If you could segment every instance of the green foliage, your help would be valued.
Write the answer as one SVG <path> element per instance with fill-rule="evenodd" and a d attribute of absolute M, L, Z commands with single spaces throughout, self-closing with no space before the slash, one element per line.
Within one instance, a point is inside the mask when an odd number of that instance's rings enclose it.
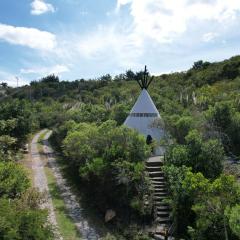
<path fill-rule="evenodd" d="M 185 141 L 185 137 L 187 136 L 189 132 L 193 127 L 193 118 L 189 116 L 184 116 L 180 118 L 179 118 L 176 123 L 175 125 L 176 137 L 178 142 L 180 143 L 184 143 Z"/>
<path fill-rule="evenodd" d="M 238 204 L 236 205 L 231 208 L 226 210 L 225 213 L 229 219 L 229 224 L 230 228 L 234 234 L 238 237 L 240 237 L 240 223 L 239 225 L 240 221 L 240 205 Z"/>
<path fill-rule="evenodd" d="M 172 164 L 176 166 L 187 165 L 188 165 L 189 159 L 189 154 L 187 146 L 181 145 L 172 145 L 168 150 L 166 156 L 166 163 L 168 164 Z"/>
<path fill-rule="evenodd" d="M 8 135 L 0 135 L 0 161 L 9 161 L 13 159 L 13 152 L 15 148 L 16 140 L 15 138 L 11 137 Z"/>
<path fill-rule="evenodd" d="M 143 215 L 145 211 L 143 201 L 144 192 L 148 191 L 148 183 L 144 173 L 144 161 L 150 152 L 149 146 L 146 145 L 144 137 L 139 135 L 136 131 L 127 128 L 123 126 L 118 127 L 115 121 L 109 120 L 98 126 L 88 123 L 73 124 L 70 128 L 63 142 L 63 150 L 66 157 L 71 160 L 74 165 L 79 168 L 79 173 L 83 180 L 88 184 L 92 194 L 95 194 L 96 204 L 103 209 L 106 205 L 110 205 L 116 208 L 120 206 L 130 207 L 133 199 L 137 200 L 139 204 L 138 207 L 132 207 L 137 211 L 141 212 Z"/>
<path fill-rule="evenodd" d="M 29 187 L 30 183 L 26 173 L 23 168 L 19 165 L 15 163 L 10 162 L 6 163 L 0 162 L 0 197 L 14 198 L 18 196 L 22 193 Z"/>
<path fill-rule="evenodd" d="M 117 125 L 119 125 L 123 124 L 127 117 L 129 113 L 129 109 L 126 105 L 120 104 L 115 104 L 117 105 L 113 106 L 111 113 L 111 116 L 109 116 L 119 124 Z"/>
<path fill-rule="evenodd" d="M 188 232 L 192 239 L 202 240 L 205 239 L 224 239 L 227 234 L 229 239 L 236 239 L 237 229 L 237 221 L 236 213 L 232 215 L 232 210 L 239 201 L 240 193 L 240 187 L 239 185 L 233 176 L 225 175 L 223 174 L 212 182 L 205 178 L 202 173 L 195 173 L 191 172 L 191 169 L 184 167 L 176 167 L 173 165 L 164 167 L 164 170 L 169 186 L 171 198 L 170 204 L 173 210 L 173 214 L 177 230 L 177 234 L 181 237 L 186 236 L 186 230 L 188 225 Z M 238 211 L 235 208 L 233 211 Z"/>
<path fill-rule="evenodd" d="M 198 60 L 200 61 L 194 62 L 193 67 L 193 69 L 197 70 L 202 69 L 203 69 L 209 66 L 211 64 L 208 62 L 203 62 L 202 60 Z"/>
<path fill-rule="evenodd" d="M 216 105 L 213 106 L 215 107 L 211 107 L 208 112 L 209 118 L 211 118 L 216 126 L 221 127 L 219 128 L 223 129 L 231 123 L 231 118 L 232 112 L 231 114 L 232 109 L 228 102 L 222 102 L 214 104 Z"/>
<path fill-rule="evenodd" d="M 190 171 L 190 169 L 184 166 L 179 167 L 173 166 L 175 165 L 172 165 L 168 166 L 164 166 L 164 171 L 166 178 L 170 195 L 170 197 L 168 201 L 172 209 L 172 213 L 174 221 L 174 223 L 176 227 L 176 235 L 180 237 L 186 236 L 186 232 L 187 226 L 191 225 L 194 218 L 194 215 L 191 209 L 194 199 L 194 197 L 189 191 L 183 184 L 183 180 L 184 181 L 186 176 Z"/>
<path fill-rule="evenodd" d="M 237 239 L 234 231 L 231 231 L 230 222 L 234 230 L 236 230 L 234 223 L 230 221 L 229 217 L 226 215 L 226 211 L 230 208 L 234 206 L 238 203 L 240 196 L 240 189 L 239 185 L 236 181 L 233 176 L 222 175 L 211 183 L 207 183 L 205 179 L 194 179 L 192 174 L 191 178 L 186 178 L 185 182 L 189 181 L 188 186 L 193 190 L 197 191 L 197 195 L 195 199 L 195 204 L 193 205 L 193 209 L 197 217 L 195 229 L 190 227 L 190 233 L 193 239 L 232 239 Z M 195 183 L 194 185 L 193 180 Z"/>
<path fill-rule="evenodd" d="M 7 101 L 1 102 L 0 111 L 0 161 L 8 161 L 12 159 L 25 140 L 27 135 L 39 127 L 54 127 L 53 141 L 57 146 L 59 151 L 63 150 L 66 161 L 75 167 L 76 171 L 81 177 L 82 185 L 91 190 L 97 208 L 103 215 L 106 208 L 118 206 L 122 215 L 128 215 L 129 208 L 141 215 L 145 211 L 142 207 L 142 196 L 147 192 L 148 184 L 143 174 L 142 163 L 148 155 L 149 150 L 145 148 L 145 139 L 121 126 L 139 94 L 140 90 L 135 81 L 142 76 L 142 72 L 129 71 L 114 77 L 106 75 L 96 79 L 85 80 L 81 79 L 72 82 L 61 81 L 55 76 L 48 76 L 37 82 L 32 82 L 30 86 L 24 86 L 17 91 L 4 85 L 1 89 L 9 97 Z M 223 162 L 226 155 L 231 154 L 239 156 L 240 152 L 240 96 L 239 92 L 240 84 L 240 57 L 236 56 L 230 59 L 216 63 L 197 61 L 190 70 L 185 72 L 166 74 L 154 77 L 154 83 L 150 86 L 149 91 L 163 119 L 172 143 L 167 152 L 166 160 L 168 171 L 168 177 L 171 188 L 173 211 L 178 223 L 178 232 L 182 237 L 187 238 L 186 229 L 189 224 L 193 240 L 196 232 L 205 237 L 214 240 L 216 231 L 210 236 L 206 229 L 210 226 L 221 226 L 219 233 L 219 238 L 226 234 L 222 232 L 222 218 L 213 212 L 208 220 L 200 210 L 206 208 L 201 206 L 198 211 L 198 196 L 204 187 L 206 191 L 201 193 L 203 196 L 210 194 L 208 191 L 214 179 L 218 178 L 223 170 Z M 225 220 L 230 237 L 234 239 L 234 233 L 229 222 L 232 205 L 225 212 Z M 196 214 L 201 229 L 196 225 Z M 191 175 L 189 169 L 184 166 L 193 168 Z M 210 196 L 210 201 L 214 202 L 214 197 Z M 191 209 L 196 204 L 196 211 Z M 104 122 L 109 119 L 116 120 Z M 135 239 L 132 235 L 129 239 Z M 219 221 L 219 225 L 214 224 Z"/>
<path fill-rule="evenodd" d="M 166 155 L 166 164 L 173 164 L 179 166 L 185 165 L 192 168 L 193 172 L 201 172 L 208 178 L 215 178 L 220 175 L 223 169 L 224 151 L 222 146 L 220 142 L 216 139 L 204 140 L 201 134 L 195 130 L 191 130 L 185 139 L 186 145 L 174 145 L 169 148 Z"/>
<path fill-rule="evenodd" d="M 59 79 L 57 75 L 56 77 L 53 73 L 53 75 L 50 75 L 41 79 L 41 82 L 46 83 L 58 83 L 59 81 Z"/>
<path fill-rule="evenodd" d="M 77 107 L 69 110 L 68 113 L 69 118 L 77 122 L 77 123 L 84 122 L 90 122 L 100 123 L 107 120 L 108 118 L 109 112 L 103 107 L 98 105 L 88 104 L 81 104 L 79 108 Z"/>
<path fill-rule="evenodd" d="M 30 239 L 37 240 L 47 240 L 54 239 L 52 229 L 50 225 L 47 220 L 47 212 L 42 210 L 38 210 L 34 209 L 34 210 L 28 207 L 21 207 L 21 201 L 9 201 L 8 199 L 0 198 L 0 239 L 18 240 L 19 239 L 26 240 Z"/>
<path fill-rule="evenodd" d="M 84 178 L 89 179 L 87 178 L 101 177 L 107 169 L 107 165 L 106 164 L 102 158 L 96 158 L 91 161 L 92 162 L 87 162 L 84 166 L 79 169 L 81 177 Z"/>
<path fill-rule="evenodd" d="M 84 165 L 86 161 L 91 159 L 96 156 L 97 149 L 98 143 L 98 136 L 97 127 L 94 125 L 83 123 L 79 124 L 76 128 L 79 130 L 77 131 L 70 131 L 69 133 L 64 140 L 63 143 L 64 154 L 72 160 L 75 164 L 80 165 Z"/>
<path fill-rule="evenodd" d="M 0 134 L 9 135 L 18 139 L 22 142 L 30 132 L 34 130 L 37 126 L 37 122 L 34 115 L 32 113 L 32 107 L 30 103 L 24 100 L 12 100 L 0 105 Z"/>

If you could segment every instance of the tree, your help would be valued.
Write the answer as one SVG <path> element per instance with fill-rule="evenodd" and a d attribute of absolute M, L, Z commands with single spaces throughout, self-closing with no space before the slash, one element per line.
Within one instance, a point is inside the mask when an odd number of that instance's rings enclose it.
<path fill-rule="evenodd" d="M 123 104 L 116 104 L 116 106 L 115 104 L 111 110 L 111 118 L 117 122 L 119 124 L 117 125 L 122 125 L 126 119 L 129 113 L 129 110 L 127 106 Z"/>
<path fill-rule="evenodd" d="M 0 162 L 0 197 L 14 198 L 21 195 L 30 185 L 30 183 L 26 173 L 22 166 L 19 165 L 15 163 L 10 162 L 6 163 Z"/>
<path fill-rule="evenodd" d="M 135 73 L 131 70 L 127 70 L 125 74 L 126 78 L 126 81 L 131 81 L 136 79 L 136 77 Z"/>
<path fill-rule="evenodd" d="M 194 192 L 189 190 L 189 186 L 185 184 L 185 180 L 188 175 L 192 174 L 191 169 L 184 166 L 177 167 L 173 165 L 163 166 L 163 170 L 166 178 L 167 183 L 167 187 L 169 191 L 169 197 L 168 201 L 171 208 L 174 222 L 176 229 L 175 233 L 177 237 L 182 238 L 186 238 L 187 228 L 189 225 L 191 226 L 194 220 L 194 214 L 191 208 L 194 202 L 195 196 Z M 198 174 L 197 177 L 199 181 L 204 178 L 202 174 Z"/>
<path fill-rule="evenodd" d="M 214 124 L 222 130 L 224 129 L 231 124 L 232 108 L 231 108 L 229 103 L 227 102 L 219 102 L 214 105 L 214 107 L 211 107 L 207 113 L 207 115 L 208 119 L 212 120 Z"/>
<path fill-rule="evenodd" d="M 175 135 L 177 139 L 178 142 L 182 144 L 185 142 L 185 138 L 190 130 L 193 126 L 193 118 L 189 116 L 184 116 L 180 118 L 179 118 L 175 124 L 175 131 L 176 131 Z"/>
<path fill-rule="evenodd" d="M 13 159 L 13 153 L 16 142 L 16 139 L 7 135 L 0 135 L 0 161 L 8 161 Z"/>
<path fill-rule="evenodd" d="M 212 239 L 210 240 L 219 239 L 231 239 L 235 240 L 238 229 L 237 224 L 238 219 L 237 214 L 238 208 L 235 208 L 238 203 L 240 195 L 240 187 L 236 180 L 233 176 L 223 174 L 213 181 L 211 181 L 204 177 L 202 173 L 193 173 L 190 168 L 186 168 L 185 166 L 180 167 L 176 167 L 173 165 L 163 167 L 168 185 L 170 196 L 170 205 L 173 211 L 172 211 L 176 227 L 176 234 L 180 237 L 186 237 L 186 231 L 188 226 L 188 232 L 191 236 L 191 239 L 197 240 Z"/>
<path fill-rule="evenodd" d="M 107 83 L 112 81 L 112 78 L 110 74 L 105 74 L 107 75 L 102 75 L 104 76 L 100 77 L 100 81 L 104 83 Z"/>
<path fill-rule="evenodd" d="M 170 147 L 167 151 L 166 156 L 166 163 L 170 165 L 173 164 L 179 167 L 183 165 L 187 166 L 192 168 L 193 172 L 201 172 L 205 177 L 214 179 L 219 176 L 223 169 L 224 151 L 222 144 L 216 139 L 204 140 L 201 134 L 197 130 L 193 130 L 185 137 L 186 145 L 174 145 Z"/>
<path fill-rule="evenodd" d="M 196 171 L 199 171 L 203 173 L 205 177 L 213 179 L 217 177 L 222 173 L 223 169 L 224 153 L 225 155 L 224 150 L 222 145 L 218 140 L 214 139 L 210 139 L 202 144 L 201 153 L 199 157 L 199 163 L 196 167 Z"/>
<path fill-rule="evenodd" d="M 98 206 L 102 208 L 109 205 L 115 208 L 124 208 L 130 210 L 132 200 L 137 199 L 138 203 L 143 203 L 143 193 L 147 188 L 147 181 L 144 175 L 144 166 L 143 162 L 147 157 L 151 150 L 147 145 L 144 137 L 140 135 L 134 130 L 121 126 L 118 127 L 116 121 L 110 120 L 103 123 L 99 126 L 85 123 L 77 124 L 68 132 L 63 145 L 65 156 L 69 158 L 75 166 L 79 168 L 79 174 L 82 180 L 91 190 L 91 195 L 94 195 Z M 145 211 L 139 206 L 134 210 L 141 212 Z M 144 203 L 140 206 L 144 207 Z"/>
<path fill-rule="evenodd" d="M 211 64 L 208 62 L 204 62 L 201 60 L 200 60 L 196 62 L 195 61 L 192 68 L 195 70 L 197 70 L 205 68 L 209 66 Z"/>
<path fill-rule="evenodd" d="M 34 115 L 34 112 L 30 103 L 25 100 L 13 100 L 11 101 L 7 101 L 0 105 L 0 134 L 8 135 L 17 139 L 19 146 L 26 138 L 27 134 L 29 134 L 32 130 L 36 129 L 38 124 Z"/>
<path fill-rule="evenodd" d="M 6 89 L 8 86 L 9 85 L 5 82 L 2 82 L 1 85 L 3 89 Z"/>
<path fill-rule="evenodd" d="M 223 66 L 222 75 L 228 79 L 232 79 L 236 78 L 239 74 L 239 69 L 240 63 L 238 62 L 230 62 L 232 63 L 227 63 L 227 64 Z"/>
<path fill-rule="evenodd" d="M 230 229 L 228 217 L 226 212 L 229 208 L 233 207 L 238 203 L 240 196 L 240 188 L 237 182 L 233 176 L 226 175 L 222 174 L 219 178 L 215 180 L 211 183 L 204 180 L 195 179 L 196 174 L 189 174 L 185 179 L 183 184 L 188 187 L 190 192 L 195 193 L 195 199 L 193 209 L 196 214 L 196 223 L 195 228 L 190 228 L 189 231 L 193 239 L 197 239 L 201 240 L 206 239 L 221 239 L 225 240 L 232 239 L 237 239 L 236 235 Z"/>
<path fill-rule="evenodd" d="M 75 164 L 78 166 L 83 165 L 89 160 L 95 158 L 93 157 L 97 157 L 97 142 L 98 136 L 97 127 L 93 124 L 82 123 L 77 126 L 77 130 L 70 131 L 67 135 L 63 142 L 63 147 L 65 156 L 69 157 L 73 162 Z"/>
<path fill-rule="evenodd" d="M 170 165 L 172 164 L 178 167 L 183 166 L 181 165 L 186 165 L 186 167 L 189 163 L 189 152 L 187 147 L 183 145 L 173 145 L 167 150 L 166 155 L 166 164 Z"/>
<path fill-rule="evenodd" d="M 50 75 L 49 75 L 41 79 L 40 81 L 44 83 L 59 83 L 59 77 L 54 75 L 54 74 Z"/>
<path fill-rule="evenodd" d="M 71 109 L 67 112 L 68 117 L 78 123 L 85 122 L 94 122 L 99 124 L 108 119 L 109 113 L 109 111 L 105 108 L 102 106 L 95 104 L 81 104 L 79 108 L 75 108 Z"/>

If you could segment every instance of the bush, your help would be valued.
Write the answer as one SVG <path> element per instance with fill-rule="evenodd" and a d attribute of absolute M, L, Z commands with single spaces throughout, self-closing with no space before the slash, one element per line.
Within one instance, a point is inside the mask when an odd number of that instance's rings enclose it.
<path fill-rule="evenodd" d="M 194 172 L 201 172 L 205 177 L 214 179 L 219 176 L 223 169 L 223 165 L 224 157 L 225 153 L 222 144 L 216 139 L 204 140 L 201 134 L 195 130 L 191 130 L 185 139 L 186 143 L 185 145 L 174 145 L 170 147 L 167 151 L 166 156 L 166 163 L 169 165 L 173 164 L 179 167 L 183 165 L 191 167 Z"/>
<path fill-rule="evenodd" d="M 82 179 L 89 188 L 96 199 L 95 203 L 99 208 L 103 209 L 110 206 L 114 208 L 124 208 L 128 209 L 131 205 L 132 200 L 137 196 L 138 202 L 138 207 L 133 209 L 141 214 L 146 214 L 144 207 L 143 200 L 144 192 L 148 191 L 148 184 L 147 179 L 144 173 L 144 161 L 148 156 L 150 152 L 150 148 L 146 143 L 144 137 L 140 135 L 134 130 L 121 126 L 117 127 L 117 122 L 110 120 L 99 125 L 83 123 L 78 124 L 69 130 L 63 144 L 64 153 L 79 170 L 79 174 Z"/>
<path fill-rule="evenodd" d="M 26 173 L 22 166 L 19 165 L 15 163 L 11 162 L 6 163 L 0 162 L 0 197 L 14 198 L 20 196 L 30 185 L 30 183 Z"/>
<path fill-rule="evenodd" d="M 48 212 L 45 210 L 41 210 L 35 207 L 39 204 L 35 200 L 36 194 L 31 195 L 34 192 L 28 193 L 28 198 L 31 198 L 30 205 L 26 204 L 26 199 L 24 196 L 24 201 L 22 198 L 10 201 L 4 198 L 0 198 L 0 239 L 4 239 L 19 240 L 17 239 L 26 240 L 30 239 L 35 240 L 50 240 L 54 239 L 53 231 L 51 226 L 47 219 L 48 219 Z"/>

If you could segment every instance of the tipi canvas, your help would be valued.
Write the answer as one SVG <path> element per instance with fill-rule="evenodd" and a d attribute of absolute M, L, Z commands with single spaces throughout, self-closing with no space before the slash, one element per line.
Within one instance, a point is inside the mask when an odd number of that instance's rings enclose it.
<path fill-rule="evenodd" d="M 158 111 L 149 94 L 147 90 L 147 88 L 151 82 L 147 80 L 147 71 L 145 66 L 144 78 L 142 80 L 138 81 L 139 84 L 142 89 L 142 91 L 136 102 L 133 107 L 129 115 L 125 121 L 124 124 L 130 128 L 136 129 L 139 133 L 143 134 L 146 138 L 150 136 L 150 138 L 154 139 L 159 143 L 161 139 L 163 139 L 165 134 L 164 130 L 162 126 L 162 120 Z M 163 147 L 159 147 L 155 150 L 156 155 L 163 155 L 164 153 L 164 149 Z"/>

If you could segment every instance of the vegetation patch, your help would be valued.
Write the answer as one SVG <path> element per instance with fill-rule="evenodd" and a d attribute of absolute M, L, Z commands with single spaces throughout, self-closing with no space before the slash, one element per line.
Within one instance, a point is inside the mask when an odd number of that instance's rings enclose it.
<path fill-rule="evenodd" d="M 54 210 L 57 222 L 61 236 L 66 240 L 77 240 L 81 239 L 81 238 L 74 224 L 72 219 L 68 216 L 67 210 L 60 194 L 60 191 L 57 185 L 56 180 L 50 168 L 46 167 L 45 166 L 45 171 L 47 178 L 48 183 L 49 191 L 51 195 L 54 208 Z"/>

